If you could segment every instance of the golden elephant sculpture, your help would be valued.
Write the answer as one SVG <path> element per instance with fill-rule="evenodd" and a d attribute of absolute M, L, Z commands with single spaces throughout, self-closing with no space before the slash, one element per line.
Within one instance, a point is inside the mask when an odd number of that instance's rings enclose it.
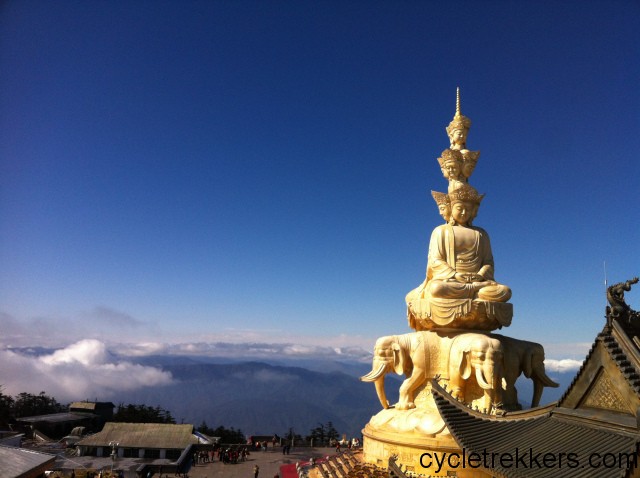
<path fill-rule="evenodd" d="M 429 347 L 441 347 L 441 338 L 437 333 L 426 331 L 398 335 L 386 336 L 378 338 L 375 345 L 371 372 L 361 377 L 361 381 L 374 382 L 379 400 L 383 408 L 387 409 L 391 407 L 387 399 L 384 384 L 385 374 L 392 372 L 406 377 L 399 390 L 399 400 L 395 407 L 396 409 L 403 410 L 415 408 L 414 398 L 416 389 L 429 379 L 433 378 L 436 373 L 429 362 Z"/>
<path fill-rule="evenodd" d="M 452 396 L 462 401 L 469 400 L 466 391 L 468 381 L 473 377 L 477 383 L 484 391 L 484 409 L 490 411 L 494 405 L 502 402 L 502 383 L 504 368 L 504 359 L 503 348 L 500 340 L 487 334 L 477 333 L 463 333 L 455 337 L 451 345 L 449 357 L 449 380 Z"/>

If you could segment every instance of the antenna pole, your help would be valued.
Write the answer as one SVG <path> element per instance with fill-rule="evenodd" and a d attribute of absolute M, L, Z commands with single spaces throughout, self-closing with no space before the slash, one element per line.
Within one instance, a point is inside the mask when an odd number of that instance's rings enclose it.
<path fill-rule="evenodd" d="M 604 275 L 605 296 L 605 302 L 607 302 L 606 296 L 608 283 L 607 279 L 606 262 L 607 261 L 603 261 Z"/>

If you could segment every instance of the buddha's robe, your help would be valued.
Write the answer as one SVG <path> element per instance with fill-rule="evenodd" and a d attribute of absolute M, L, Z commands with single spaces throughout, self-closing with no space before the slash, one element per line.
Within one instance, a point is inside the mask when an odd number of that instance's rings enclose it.
<path fill-rule="evenodd" d="M 495 302 L 507 302 L 511 296 L 511 291 L 509 287 L 494 282 L 494 263 L 488 234 L 482 228 L 445 225 L 434 228 L 430 239 L 426 287 L 428 296 L 436 298 L 453 299 L 467 298 Z M 469 273 L 481 275 L 485 280 L 479 282 L 458 282 L 454 277 L 456 273 Z"/>

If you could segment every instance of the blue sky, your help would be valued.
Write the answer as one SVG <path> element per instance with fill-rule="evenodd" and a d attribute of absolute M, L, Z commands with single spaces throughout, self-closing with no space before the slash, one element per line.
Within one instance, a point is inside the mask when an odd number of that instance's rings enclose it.
<path fill-rule="evenodd" d="M 604 261 L 611 284 L 640 274 L 638 210 L 640 106 L 639 3 L 611 0 L 600 2 L 220 1 L 5 2 L 0 9 L 0 312 L 4 346 L 31 345 L 65 346 L 79 339 L 96 338 L 107 343 L 277 342 L 372 347 L 377 336 L 408 332 L 403 296 L 423 280 L 430 231 L 442 222 L 429 191 L 447 189 L 436 159 L 449 142 L 444 129 L 454 114 L 456 86 L 461 88 L 462 112 L 473 121 L 467 146 L 482 153 L 470 184 L 486 195 L 475 223 L 490 232 L 498 280 L 513 288 L 514 321 L 504 334 L 544 343 L 548 356 L 581 358 L 604 322 Z M 639 294 L 632 290 L 628 300 L 637 310 Z"/>

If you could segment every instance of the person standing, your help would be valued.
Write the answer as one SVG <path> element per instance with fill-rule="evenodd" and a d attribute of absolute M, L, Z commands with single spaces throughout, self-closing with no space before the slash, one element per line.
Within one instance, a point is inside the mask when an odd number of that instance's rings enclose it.
<path fill-rule="evenodd" d="M 253 470 L 254 472 L 254 478 L 258 478 L 259 472 L 259 466 L 257 465 L 255 465 Z"/>

